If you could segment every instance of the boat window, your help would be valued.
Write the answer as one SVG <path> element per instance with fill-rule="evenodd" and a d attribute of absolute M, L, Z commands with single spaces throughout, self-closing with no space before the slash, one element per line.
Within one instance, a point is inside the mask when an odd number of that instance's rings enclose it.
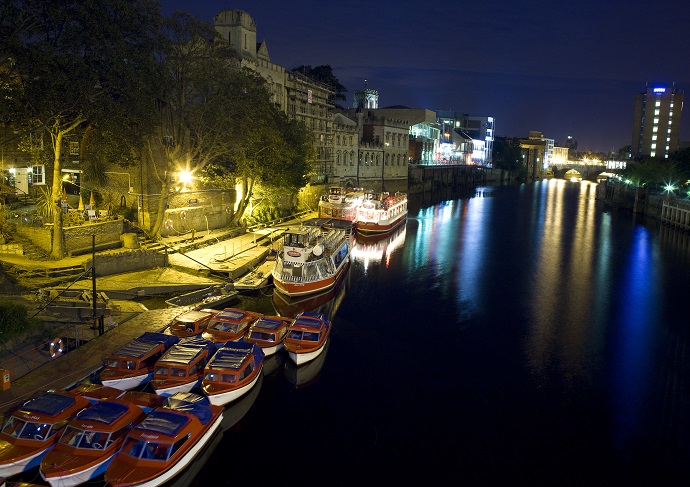
<path fill-rule="evenodd" d="M 231 374 L 227 373 L 225 374 L 221 374 L 221 381 L 227 383 L 234 383 L 238 380 L 235 374 Z"/>
<path fill-rule="evenodd" d="M 303 337 L 302 339 L 306 341 L 318 341 L 319 339 L 319 333 L 317 332 L 305 332 L 303 333 Z"/>
<path fill-rule="evenodd" d="M 3 427 L 2 432 L 6 434 L 14 437 L 18 437 L 25 422 L 22 420 L 13 416 L 8 419 L 8 420 Z"/>
<path fill-rule="evenodd" d="M 171 370 L 170 375 L 173 377 L 185 377 L 187 374 L 185 369 L 181 368 L 173 367 Z"/>
<path fill-rule="evenodd" d="M 163 366 L 157 366 L 155 369 L 155 375 L 158 376 L 168 376 L 169 374 L 168 368 Z"/>
<path fill-rule="evenodd" d="M 257 340 L 261 340 L 273 342 L 275 341 L 275 335 L 264 332 L 252 331 L 250 335 L 250 337 Z"/>
<path fill-rule="evenodd" d="M 119 360 L 116 358 L 108 358 L 106 361 L 106 367 L 113 368 L 118 368 L 119 366 Z"/>
<path fill-rule="evenodd" d="M 244 370 L 241 371 L 240 376 L 240 380 L 244 379 L 245 378 L 251 374 L 254 369 L 254 365 L 253 362 L 249 362 L 247 366 Z"/>
<path fill-rule="evenodd" d="M 24 426 L 19 434 L 18 438 L 23 438 L 42 441 L 50 436 L 51 425 L 47 423 L 41 423 L 27 422 Z"/>
<path fill-rule="evenodd" d="M 301 340 L 302 338 L 302 332 L 297 330 L 291 330 L 288 338 L 296 340 Z"/>
<path fill-rule="evenodd" d="M 171 449 L 170 456 L 174 455 L 184 444 L 190 437 L 190 434 L 187 434 L 187 435 L 179 440 L 173 444 Z"/>
<path fill-rule="evenodd" d="M 88 431 L 81 435 L 81 439 L 78 445 L 78 448 L 91 449 L 103 449 L 108 444 L 109 434 L 105 432 L 98 432 Z"/>
<path fill-rule="evenodd" d="M 83 433 L 83 430 L 70 426 L 68 426 L 64 431 L 58 443 L 60 443 L 75 447 L 79 444 L 79 441 Z"/>
<path fill-rule="evenodd" d="M 137 368 L 137 364 L 135 361 L 131 361 L 131 360 L 126 362 L 126 369 L 129 370 L 136 370 Z"/>
<path fill-rule="evenodd" d="M 206 372 L 204 376 L 204 380 L 207 381 L 211 382 L 215 382 L 218 380 L 218 376 L 216 373 L 212 372 Z"/>
<path fill-rule="evenodd" d="M 225 332 L 237 333 L 240 325 L 231 323 L 219 321 L 217 321 L 211 324 L 210 328 L 218 331 Z"/>

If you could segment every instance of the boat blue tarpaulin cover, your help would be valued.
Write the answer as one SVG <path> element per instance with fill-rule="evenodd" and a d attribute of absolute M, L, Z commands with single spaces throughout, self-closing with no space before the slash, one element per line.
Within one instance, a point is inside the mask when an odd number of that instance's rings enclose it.
<path fill-rule="evenodd" d="M 134 429 L 140 431 L 150 431 L 170 436 L 174 436 L 180 428 L 182 428 L 190 419 L 186 416 L 172 411 L 168 411 L 161 409 L 155 409 L 148 414 L 146 418 L 137 425 L 136 425 Z"/>
<path fill-rule="evenodd" d="M 210 401 L 207 397 L 188 392 L 179 392 L 165 399 L 164 407 L 177 411 L 187 412 L 194 415 L 200 420 L 202 424 L 207 424 L 213 415 Z"/>
<path fill-rule="evenodd" d="M 168 335 L 161 333 L 147 332 L 115 352 L 114 355 L 124 357 L 142 358 L 161 344 L 163 344 L 165 349 L 167 349 L 179 341 L 179 337 L 172 335 Z"/>
<path fill-rule="evenodd" d="M 128 411 L 128 407 L 123 404 L 106 401 L 99 401 L 93 406 L 82 411 L 78 416 L 79 420 L 90 421 L 95 421 L 107 424 L 112 424 L 114 422 Z"/>
<path fill-rule="evenodd" d="M 262 317 L 258 321 L 253 324 L 253 328 L 259 328 L 269 330 L 275 330 L 279 328 L 283 323 L 283 321 L 279 320 Z"/>
<path fill-rule="evenodd" d="M 75 404 L 75 398 L 71 396 L 57 393 L 50 393 L 50 392 L 28 401 L 20 408 L 21 411 L 25 411 L 53 416 L 61 412 L 74 404 Z"/>
<path fill-rule="evenodd" d="M 209 357 L 216 351 L 217 347 L 215 343 L 209 340 L 204 339 L 200 337 L 191 337 L 181 340 L 167 351 L 158 361 L 161 362 L 184 364 L 188 363 L 194 359 L 206 349 Z"/>
<path fill-rule="evenodd" d="M 257 345 L 244 342 L 229 343 L 219 349 L 206 366 L 212 369 L 229 369 L 236 370 L 240 368 L 246 358 L 253 352 L 254 354 L 254 361 L 257 365 L 263 360 L 264 354 L 262 349 Z"/>

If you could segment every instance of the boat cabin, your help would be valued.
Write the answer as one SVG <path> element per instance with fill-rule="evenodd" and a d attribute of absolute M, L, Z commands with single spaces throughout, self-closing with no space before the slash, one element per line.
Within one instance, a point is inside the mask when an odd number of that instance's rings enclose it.
<path fill-rule="evenodd" d="M 139 337 L 110 355 L 106 358 L 105 367 L 100 374 L 100 379 L 103 384 L 117 387 L 127 377 L 152 374 L 157 360 L 172 346 L 179 341 L 179 336 L 152 332 L 146 332 Z"/>
<path fill-rule="evenodd" d="M 191 310 L 181 314 L 174 318 L 169 326 L 170 334 L 180 337 L 190 337 L 202 334 L 205 330 L 210 320 L 214 313 L 209 310 Z"/>
<path fill-rule="evenodd" d="M 209 398 L 212 404 L 222 405 L 238 397 L 231 392 L 244 388 L 256 379 L 261 370 L 264 357 L 262 350 L 258 345 L 241 342 L 237 343 L 229 343 L 218 350 L 206 366 L 201 388 Z"/>
<path fill-rule="evenodd" d="M 253 323 L 250 328 L 245 338 L 246 342 L 256 344 L 263 348 L 265 353 L 270 354 L 266 349 L 276 348 L 270 352 L 274 352 L 281 347 L 287 333 L 289 325 L 292 323 L 292 319 L 280 316 L 264 316 Z"/>
<path fill-rule="evenodd" d="M 245 335 L 251 324 L 264 314 L 256 312 L 243 310 L 235 308 L 226 308 L 213 316 L 209 321 L 204 337 L 216 343 L 224 343 L 230 341 L 238 341 Z"/>
<path fill-rule="evenodd" d="M 155 366 L 154 374 L 151 385 L 157 394 L 173 394 L 180 391 L 187 392 L 199 384 L 203 376 L 204 367 L 210 358 L 216 350 L 216 345 L 211 341 L 198 337 L 190 337 L 182 340 L 167 351 L 158 361 Z"/>

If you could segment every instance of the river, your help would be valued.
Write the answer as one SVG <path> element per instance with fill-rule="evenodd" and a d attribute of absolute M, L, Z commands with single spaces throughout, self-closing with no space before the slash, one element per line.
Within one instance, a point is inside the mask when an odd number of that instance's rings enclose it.
<path fill-rule="evenodd" d="M 661 483 L 684 471 L 690 454 L 690 369 L 687 280 L 690 276 L 690 250 L 687 236 L 652 221 L 639 221 L 630 212 L 606 209 L 595 197 L 596 184 L 552 180 L 520 185 L 478 188 L 473 197 L 427 204 L 411 201 L 408 223 L 389 240 L 356 245 L 348 277 L 331 304 L 334 331 L 319 373 L 310 370 L 301 387 L 287 364 L 268 374 L 254 403 L 240 422 L 227 430 L 194 485 L 237 484 L 253 481 L 268 485 L 347 485 L 437 483 L 476 485 L 597 485 Z M 254 304 L 268 312 L 267 297 Z"/>

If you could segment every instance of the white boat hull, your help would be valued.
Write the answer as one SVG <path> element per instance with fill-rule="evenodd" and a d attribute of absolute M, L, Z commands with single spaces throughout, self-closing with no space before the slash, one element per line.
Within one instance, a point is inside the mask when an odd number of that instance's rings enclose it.
<path fill-rule="evenodd" d="M 194 388 L 201 384 L 200 378 L 199 380 L 167 388 L 163 388 L 159 389 L 154 388 L 154 392 L 159 395 L 164 396 L 169 396 L 173 395 L 178 392 L 190 392 Z"/>
<path fill-rule="evenodd" d="M 317 357 L 323 352 L 326 341 L 322 346 L 315 350 L 308 352 L 297 353 L 290 351 L 288 353 L 289 358 L 297 365 L 303 364 L 315 359 Z"/>
<path fill-rule="evenodd" d="M 217 394 L 207 395 L 210 403 L 214 405 L 222 406 L 227 404 L 239 398 L 245 394 L 255 386 L 258 380 L 262 373 L 261 370 L 252 381 L 244 386 L 234 390 Z"/>
<path fill-rule="evenodd" d="M 52 445 L 44 450 L 33 455 L 16 462 L 12 462 L 0 465 L 0 478 L 7 478 L 25 471 L 39 464 L 41 460 L 52 446 Z"/>
<path fill-rule="evenodd" d="M 53 487 L 71 487 L 82 484 L 89 481 L 103 473 L 117 452 L 113 452 L 113 454 L 99 463 L 89 468 L 69 475 L 46 478 L 41 471 L 41 477 Z"/>
<path fill-rule="evenodd" d="M 281 343 L 274 346 L 266 347 L 261 347 L 265 357 L 268 356 L 272 355 L 276 353 L 282 349 L 284 345 L 285 344 Z"/>
<path fill-rule="evenodd" d="M 117 379 L 107 380 L 101 380 L 102 385 L 119 389 L 120 390 L 127 391 L 138 387 L 146 383 L 152 379 L 153 373 L 136 376 Z"/>

